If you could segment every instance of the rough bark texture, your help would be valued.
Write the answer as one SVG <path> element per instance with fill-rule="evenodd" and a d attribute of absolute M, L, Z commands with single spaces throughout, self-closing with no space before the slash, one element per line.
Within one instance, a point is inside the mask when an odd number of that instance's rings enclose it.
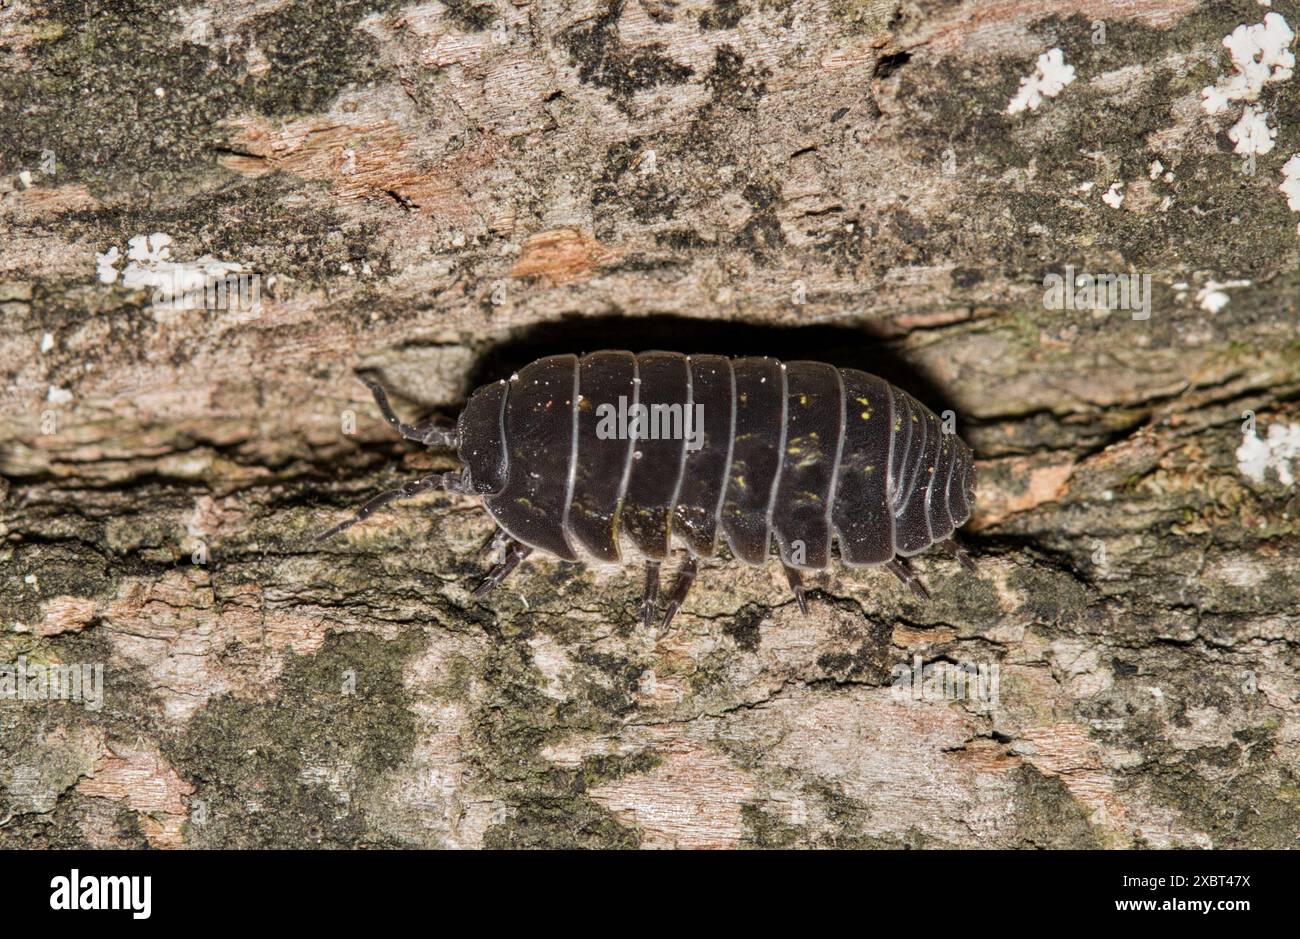
<path fill-rule="evenodd" d="M 1297 495 L 1272 472 L 1259 484 L 1237 469 L 1243 410 L 1255 411 L 1260 435 L 1297 414 L 1297 219 L 1279 190 L 1281 164 L 1300 147 L 1300 79 L 1268 84 L 1260 101 L 1279 133 L 1250 175 L 1225 134 L 1240 112 L 1207 117 L 1200 92 L 1231 68 L 1220 39 L 1267 12 L 1254 2 L 979 0 L 512 0 L 435 2 L 215 0 L 174 11 L 162 0 L 6 0 L 0 4 L 0 343 L 5 419 L 0 428 L 0 662 L 103 664 L 104 704 L 0 700 L 0 846 L 1293 846 L 1300 831 Z M 452 460 L 394 440 L 353 371 L 375 369 L 406 416 L 453 415 L 471 387 L 542 353 L 607 347 L 774 353 L 874 369 L 956 419 L 979 456 L 979 514 L 963 535 L 979 561 L 975 577 L 935 551 L 917 563 L 934 596 L 920 602 L 883 571 L 829 574 L 801 618 L 777 568 L 713 561 L 667 636 L 634 626 L 642 578 L 534 560 L 486 602 L 470 599 L 488 519 L 471 501 L 438 494 L 401 504 L 321 548 L 309 539 L 375 492 Z M 95 256 L 157 231 L 172 237 L 172 259 L 237 261 L 261 276 L 261 312 L 158 310 L 150 291 L 99 280 Z M 1047 308 L 1042 278 L 1064 268 L 1152 275 L 1152 315 Z M 894 668 L 914 660 L 999 666 L 999 701 L 899 699 Z M 1006 112 L 1039 55 L 1057 46 L 1077 79 L 1034 111 Z M 1215 313 L 1203 301 L 1206 282 L 1238 282 Z"/>

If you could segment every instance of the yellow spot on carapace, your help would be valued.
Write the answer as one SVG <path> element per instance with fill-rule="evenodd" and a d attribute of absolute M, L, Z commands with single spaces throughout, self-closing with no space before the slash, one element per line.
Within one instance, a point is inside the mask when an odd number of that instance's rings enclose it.
<path fill-rule="evenodd" d="M 865 421 L 870 420 L 872 415 L 870 410 L 863 410 L 860 415 L 861 419 Z"/>
<path fill-rule="evenodd" d="M 808 402 L 808 399 L 807 395 L 800 394 L 799 403 L 802 406 L 806 406 Z"/>

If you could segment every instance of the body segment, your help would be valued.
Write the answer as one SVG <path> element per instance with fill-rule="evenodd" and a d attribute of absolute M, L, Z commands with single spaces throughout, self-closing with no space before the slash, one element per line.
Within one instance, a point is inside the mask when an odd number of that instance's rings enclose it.
<path fill-rule="evenodd" d="M 635 356 L 628 352 L 597 352 L 583 357 L 579 369 L 578 430 L 573 492 L 566 523 L 574 543 L 601 561 L 615 563 L 619 560 L 618 538 L 618 514 L 628 483 L 631 451 L 634 443 L 631 439 L 607 438 L 600 434 L 599 403 L 623 399 L 635 404 L 639 399 L 638 365 Z"/>
<path fill-rule="evenodd" d="M 735 423 L 735 382 L 730 360 L 720 356 L 689 356 L 694 414 L 702 415 L 699 446 L 686 449 L 682 483 L 673 515 L 673 531 L 693 555 L 708 557 L 715 553 L 718 531 L 718 521 L 731 465 Z"/>
<path fill-rule="evenodd" d="M 793 362 L 786 368 L 787 386 L 786 429 L 782 466 L 773 506 L 773 530 L 777 547 L 784 564 L 801 569 L 820 570 L 829 566 L 832 540 L 831 513 L 844 433 L 844 389 L 840 371 L 826 364 L 811 362 Z"/>
<path fill-rule="evenodd" d="M 484 495 L 484 504 L 497 523 L 519 541 L 565 560 L 578 560 L 565 531 L 564 521 L 573 486 L 572 469 L 576 419 L 577 356 L 554 356 L 530 363 L 508 382 L 503 405 L 502 433 L 507 455 L 506 483 L 500 491 Z"/>
<path fill-rule="evenodd" d="M 720 525 L 733 554 L 751 564 L 762 564 L 769 556 L 769 536 L 776 484 L 781 470 L 786 434 L 786 403 L 785 370 L 777 360 L 769 358 L 744 358 L 732 362 L 736 382 L 734 439 L 725 495 L 720 515 Z"/>

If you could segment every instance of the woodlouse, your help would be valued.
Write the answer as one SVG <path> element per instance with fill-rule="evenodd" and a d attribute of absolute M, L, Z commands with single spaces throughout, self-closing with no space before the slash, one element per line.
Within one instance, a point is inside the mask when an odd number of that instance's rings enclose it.
<path fill-rule="evenodd" d="M 975 565 L 949 536 L 969 518 L 975 496 L 971 450 L 916 399 L 875 375 L 813 362 L 655 352 L 603 351 L 538 359 L 510 378 L 474 390 L 454 430 L 402 423 L 392 411 L 383 387 L 363 377 L 385 418 L 407 439 L 458 450 L 463 469 L 424 477 L 373 498 L 358 513 L 319 536 L 322 540 L 364 519 L 386 503 L 437 488 L 480 498 L 498 526 L 485 549 L 505 548 L 505 555 L 474 592 L 480 597 L 498 585 L 535 549 L 569 561 L 620 563 L 628 543 L 645 560 L 646 588 L 641 617 L 648 627 L 658 606 L 660 564 L 676 546 L 688 552 L 665 603 L 663 627 L 667 628 L 696 577 L 698 559 L 715 555 L 721 533 L 735 556 L 754 565 L 768 560 L 772 538 L 801 610 L 807 610 L 800 572 L 827 569 L 835 539 L 842 563 L 850 567 L 884 565 L 921 597 L 926 592 L 904 559 L 938 543 L 973 571 Z"/>

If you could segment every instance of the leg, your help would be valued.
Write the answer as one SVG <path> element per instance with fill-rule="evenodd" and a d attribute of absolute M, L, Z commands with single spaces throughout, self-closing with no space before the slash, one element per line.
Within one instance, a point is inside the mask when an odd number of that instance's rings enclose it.
<path fill-rule="evenodd" d="M 334 526 L 316 537 L 317 542 L 325 540 L 367 518 L 376 511 L 391 502 L 412 497 L 425 491 L 440 489 L 457 492 L 462 490 L 462 473 L 457 472 L 437 473 L 406 483 L 402 487 L 382 493 L 369 501 L 349 519 Z"/>
<path fill-rule="evenodd" d="M 939 546 L 946 551 L 957 560 L 969 571 L 973 573 L 977 572 L 976 566 L 968 553 L 953 539 L 950 538 L 943 541 L 939 542 Z"/>
<path fill-rule="evenodd" d="M 788 582 L 794 594 L 800 610 L 803 615 L 807 617 L 808 611 L 808 607 L 800 570 L 795 568 L 783 565 Z"/>
<path fill-rule="evenodd" d="M 416 441 L 429 446 L 454 447 L 456 443 L 456 434 L 454 430 L 446 430 L 436 427 L 431 421 L 415 425 L 407 424 L 401 421 L 392 410 L 385 389 L 377 382 L 363 376 L 359 379 L 370 389 L 379 408 L 384 417 L 401 435 L 405 439 Z"/>
<path fill-rule="evenodd" d="M 660 562 L 647 560 L 645 567 L 645 584 L 643 601 L 640 609 L 643 625 L 647 630 L 651 627 L 658 603 L 660 567 Z"/>
<path fill-rule="evenodd" d="M 929 595 L 923 584 L 912 570 L 905 558 L 898 557 L 886 563 L 885 567 L 893 573 L 903 583 L 909 587 L 914 595 L 920 599 L 928 599 Z"/>
<path fill-rule="evenodd" d="M 511 538 L 507 545 L 505 558 L 491 570 L 486 578 L 473 590 L 472 597 L 479 598 L 485 596 L 502 582 L 518 567 L 520 563 L 532 553 L 533 548 Z"/>
<path fill-rule="evenodd" d="M 662 630 L 667 632 L 676 613 L 684 601 L 696 577 L 698 570 L 698 563 L 694 557 L 688 556 L 679 569 L 676 580 L 666 602 L 665 613 L 661 626 Z"/>
<path fill-rule="evenodd" d="M 490 556 L 498 550 L 506 545 L 512 540 L 510 535 L 503 529 L 498 527 L 494 531 L 478 550 L 477 555 L 480 557 Z"/>

